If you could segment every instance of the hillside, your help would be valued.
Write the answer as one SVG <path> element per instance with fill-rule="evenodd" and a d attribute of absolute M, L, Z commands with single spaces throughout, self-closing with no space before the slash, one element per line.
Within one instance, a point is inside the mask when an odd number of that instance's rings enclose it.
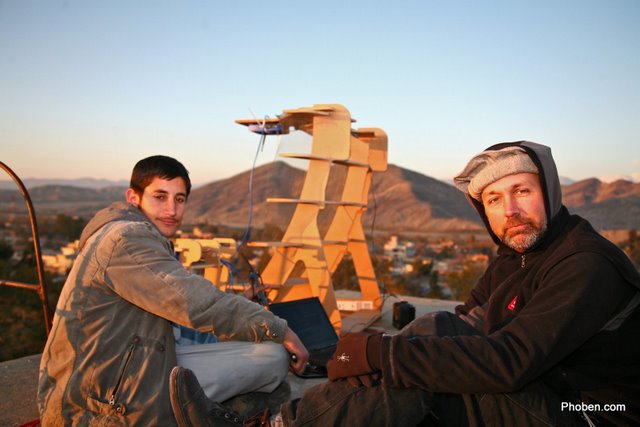
<path fill-rule="evenodd" d="M 22 181 L 25 187 L 30 190 L 39 187 L 55 185 L 60 186 L 67 186 L 96 189 L 98 188 L 127 186 L 129 182 L 124 180 L 116 181 L 101 179 L 89 178 L 67 179 L 51 179 L 25 178 Z M 12 190 L 16 188 L 16 185 L 14 181 L 10 179 L 0 179 L 0 190 Z"/>
<path fill-rule="evenodd" d="M 223 180 L 217 181 L 192 190 L 189 200 L 189 207 L 185 215 L 184 221 L 188 223 L 226 224 L 230 226 L 245 227 L 249 219 L 250 205 L 249 182 L 251 172 L 247 171 Z M 266 203 L 267 197 L 275 197 L 296 198 L 301 190 L 304 172 L 281 162 L 274 162 L 258 168 L 254 171 L 253 184 L 253 226 L 260 226 L 267 223 L 280 225 L 293 214 L 293 206 L 286 204 L 274 204 Z"/>
<path fill-rule="evenodd" d="M 567 186 L 562 186 L 563 202 L 572 213 L 578 214 L 590 220 L 596 229 L 607 229 L 611 230 L 620 229 L 638 229 L 640 225 L 640 184 L 624 180 L 619 180 L 609 183 L 605 183 L 593 178 L 580 181 Z"/>
<path fill-rule="evenodd" d="M 363 217 L 364 228 L 368 231 L 375 218 L 375 229 L 379 231 L 404 232 L 448 232 L 483 228 L 475 212 L 461 194 L 452 185 L 391 164 L 386 172 L 374 174 L 368 208 Z M 606 184 L 596 179 L 588 179 L 563 186 L 563 200 L 570 210 L 587 218 L 600 230 L 617 230 L 640 229 L 640 183 L 621 180 Z M 246 171 L 229 178 L 209 183 L 192 191 L 185 219 L 186 224 L 204 223 L 245 227 L 249 219 L 249 182 L 250 172 Z M 273 162 L 255 169 L 253 183 L 253 227 L 260 227 L 265 224 L 272 224 L 285 229 L 293 213 L 294 205 L 267 203 L 267 197 L 297 198 L 302 188 L 305 172 L 282 162 Z M 29 189 L 38 216 L 61 213 L 88 218 L 99 209 L 117 200 L 124 200 L 125 187 L 87 188 L 58 185 L 48 185 Z M 25 212 L 25 206 L 17 190 L 0 190 L 0 213 Z M 327 200 L 339 200 L 346 168 L 335 165 L 327 186 Z M 319 217 L 321 230 L 331 220 L 333 212 L 329 206 Z"/>
<path fill-rule="evenodd" d="M 373 184 L 369 196 L 369 207 L 362 218 L 365 228 L 370 227 L 375 215 L 375 230 L 413 231 L 442 231 L 479 229 L 478 217 L 464 198 L 454 187 L 429 177 L 392 165 L 384 174 L 374 174 Z M 185 221 L 192 223 L 208 222 L 214 224 L 246 226 L 249 216 L 249 171 L 227 179 L 211 183 L 192 192 L 189 210 L 185 216 Z M 253 184 L 253 226 L 261 226 L 268 223 L 284 228 L 288 223 L 294 209 L 293 205 L 266 202 L 267 197 L 297 198 L 303 185 L 304 171 L 294 168 L 283 162 L 274 162 L 255 169 Z M 327 200 L 339 200 L 346 169 L 335 165 L 327 186 Z M 327 225 L 333 214 L 331 207 L 327 207 L 319 217 L 320 229 Z"/>
<path fill-rule="evenodd" d="M 60 214 L 89 218 L 98 210 L 117 200 L 124 200 L 125 187 L 88 188 L 62 185 L 47 185 L 28 189 L 37 216 L 45 215 Z M 2 213 L 21 212 L 26 212 L 26 206 L 20 193 L 16 190 L 0 190 L 0 208 Z"/>

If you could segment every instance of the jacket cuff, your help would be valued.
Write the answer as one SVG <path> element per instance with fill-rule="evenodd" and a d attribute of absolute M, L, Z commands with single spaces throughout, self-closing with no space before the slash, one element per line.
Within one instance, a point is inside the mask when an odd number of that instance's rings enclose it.
<path fill-rule="evenodd" d="M 376 371 L 382 369 L 382 356 L 383 334 L 376 334 L 370 336 L 367 342 L 367 346 L 366 350 L 367 354 L 367 360 L 371 368 Z"/>
<path fill-rule="evenodd" d="M 275 315 L 274 318 L 266 332 L 266 337 L 270 340 L 277 343 L 282 343 L 284 339 L 287 327 L 287 323 L 285 320 L 278 318 Z"/>

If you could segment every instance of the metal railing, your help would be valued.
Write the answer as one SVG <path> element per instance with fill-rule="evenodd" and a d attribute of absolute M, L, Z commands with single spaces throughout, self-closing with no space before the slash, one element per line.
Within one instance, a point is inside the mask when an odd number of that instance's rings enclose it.
<path fill-rule="evenodd" d="M 43 311 L 45 325 L 47 337 L 51 329 L 53 315 L 50 308 L 48 297 L 43 265 L 38 231 L 36 217 L 32 202 L 26 187 L 20 179 L 7 165 L 0 161 L 0 166 L 14 181 L 20 190 L 25 201 L 30 222 L 32 235 L 38 280 L 38 284 L 34 284 L 5 280 L 0 277 L 0 286 L 4 285 L 34 291 L 37 293 L 41 302 Z"/>

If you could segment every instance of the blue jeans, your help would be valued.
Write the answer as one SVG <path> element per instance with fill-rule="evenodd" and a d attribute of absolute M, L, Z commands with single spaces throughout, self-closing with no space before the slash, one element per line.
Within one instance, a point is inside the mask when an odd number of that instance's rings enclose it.
<path fill-rule="evenodd" d="M 299 399 L 284 404 L 281 409 L 284 424 L 289 427 L 308 426 L 333 426 L 366 427 L 389 426 L 513 426 L 578 426 L 586 424 L 576 413 L 561 411 L 562 398 L 541 382 L 534 382 L 517 393 L 463 395 L 432 393 L 418 388 L 392 388 L 382 385 L 374 387 L 355 387 L 345 380 L 320 384 L 310 389 Z M 425 315 L 408 324 L 400 333 L 410 336 L 428 336 L 477 335 L 481 333 L 450 312 L 438 312 Z"/>

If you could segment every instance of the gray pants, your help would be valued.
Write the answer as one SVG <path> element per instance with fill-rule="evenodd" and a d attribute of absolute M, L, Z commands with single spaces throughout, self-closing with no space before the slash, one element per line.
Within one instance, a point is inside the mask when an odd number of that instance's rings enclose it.
<path fill-rule="evenodd" d="M 288 375 L 289 355 L 282 345 L 270 342 L 256 343 L 237 341 L 227 341 L 207 344 L 176 345 L 177 364 L 194 372 L 207 396 L 217 402 L 222 402 L 234 396 L 252 392 L 272 393 Z"/>
<path fill-rule="evenodd" d="M 418 388 L 354 387 L 345 380 L 325 383 L 308 390 L 301 399 L 286 403 L 280 408 L 285 426 L 360 426 L 364 427 L 387 426 L 414 426 L 418 425 L 435 426 L 570 426 L 583 425 L 583 421 L 574 413 L 561 411 L 561 399 L 550 389 L 541 383 L 534 383 L 517 393 L 461 395 L 432 393 Z M 428 336 L 479 335 L 478 331 L 450 312 L 438 312 L 425 315 L 408 324 L 400 333 L 409 336 Z"/>

